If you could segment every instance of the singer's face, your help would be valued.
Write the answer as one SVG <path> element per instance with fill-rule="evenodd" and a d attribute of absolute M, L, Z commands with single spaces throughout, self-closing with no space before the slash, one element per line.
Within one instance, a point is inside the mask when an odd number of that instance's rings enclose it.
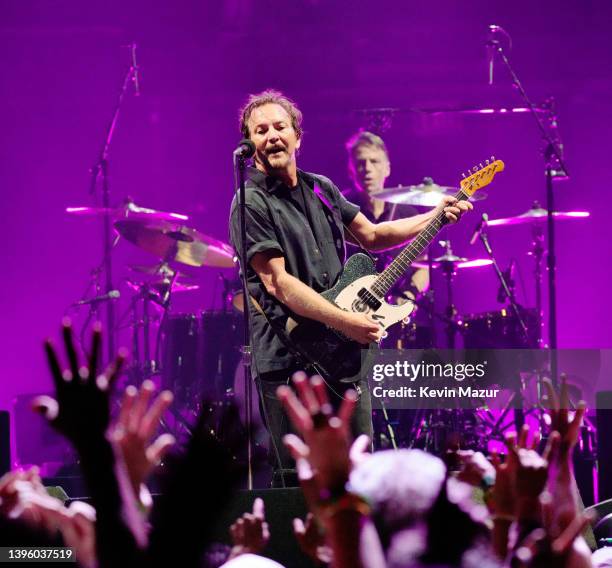
<path fill-rule="evenodd" d="M 361 145 L 356 148 L 353 153 L 350 160 L 349 168 L 351 176 L 358 189 L 372 195 L 382 191 L 386 179 L 390 174 L 390 164 L 387 156 L 383 150 L 374 146 L 366 145 Z"/>
<path fill-rule="evenodd" d="M 260 106 L 254 109 L 249 117 L 248 124 L 250 136 L 256 147 L 254 158 L 256 166 L 260 169 L 270 174 L 295 168 L 295 151 L 300 147 L 301 141 L 297 136 L 292 124 L 291 117 L 283 107 L 277 104 L 271 103 Z"/>

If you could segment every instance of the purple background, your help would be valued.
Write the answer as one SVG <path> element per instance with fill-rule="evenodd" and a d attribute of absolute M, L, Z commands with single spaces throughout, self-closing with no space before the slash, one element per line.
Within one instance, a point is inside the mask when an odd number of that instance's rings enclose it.
<path fill-rule="evenodd" d="M 49 388 L 41 344 L 44 337 L 56 334 L 65 308 L 82 296 L 91 269 L 101 260 L 101 226 L 98 220 L 66 216 L 66 205 L 91 205 L 88 168 L 95 163 L 129 58 L 124 43 L 138 42 L 142 97 L 127 96 L 110 154 L 111 191 L 114 204 L 129 195 L 140 205 L 189 214 L 191 226 L 226 241 L 228 209 L 232 190 L 231 150 L 238 139 L 237 109 L 248 94 L 273 86 L 297 100 L 304 113 L 305 136 L 298 165 L 327 175 L 343 188 L 349 186 L 343 142 L 366 121 L 354 109 L 380 107 L 412 108 L 524 106 L 501 66 L 496 65 L 494 86 L 488 87 L 484 42 L 488 23 L 502 25 L 513 37 L 511 60 L 534 102 L 555 95 L 571 180 L 555 185 L 558 210 L 591 210 L 591 220 L 558 224 L 559 346 L 564 347 L 610 347 L 608 287 L 609 261 L 609 141 L 612 136 L 612 98 L 610 22 L 612 6 L 608 1 L 472 2 L 348 2 L 316 0 L 139 1 L 106 1 L 4 0 L 0 20 L 0 93 L 2 218 L 1 375 L 0 408 L 9 408 L 15 395 Z M 462 172 L 493 154 L 508 164 L 477 209 L 493 218 L 522 213 L 545 194 L 541 140 L 530 115 L 466 115 L 407 112 L 396 114 L 385 137 L 393 160 L 389 185 L 417 183 L 426 175 L 443 184 L 456 185 Z M 531 307 L 534 300 L 529 228 L 519 227 L 490 231 L 502 267 L 515 257 L 520 265 L 518 300 Z M 461 314 L 496 309 L 497 284 L 492 270 L 482 268 L 457 276 L 456 303 Z M 175 311 L 192 312 L 218 306 L 218 269 L 193 270 L 203 289 L 176 298 Z M 115 251 L 115 280 L 125 299 L 130 292 L 121 282 L 129 262 L 153 263 L 155 258 L 122 241 Z M 458 253 L 482 257 L 481 245 L 467 245 L 477 214 L 447 233 Z M 120 342 L 130 344 L 125 331 Z M 80 324 L 85 310 L 74 317 Z"/>

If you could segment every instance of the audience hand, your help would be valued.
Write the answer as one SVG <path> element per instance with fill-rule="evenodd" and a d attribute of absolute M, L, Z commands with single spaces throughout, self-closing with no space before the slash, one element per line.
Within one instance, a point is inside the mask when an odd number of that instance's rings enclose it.
<path fill-rule="evenodd" d="M 233 523 L 229 529 L 233 545 L 232 551 L 229 558 L 232 558 L 247 553 L 257 554 L 261 552 L 269 542 L 270 534 L 268 524 L 265 519 L 264 501 L 260 498 L 256 498 L 253 504 L 253 508 L 252 513 L 245 513 Z"/>
<path fill-rule="evenodd" d="M 149 406 L 150 400 L 154 392 L 154 384 L 148 380 L 143 382 L 139 390 L 132 386 L 128 387 L 124 394 L 119 415 L 111 430 L 111 436 L 121 450 L 128 473 L 135 495 L 139 494 L 141 484 L 145 482 L 150 473 L 159 463 L 168 450 L 175 442 L 174 436 L 168 433 L 160 435 L 156 440 L 150 443 L 158 427 L 161 418 L 173 400 L 172 392 L 166 390 L 161 392 Z"/>
<path fill-rule="evenodd" d="M 305 522 L 298 518 L 293 519 L 293 526 L 294 534 L 301 550 L 315 562 L 322 564 L 331 564 L 332 560 L 332 549 L 327 545 L 321 528 L 317 522 L 313 513 L 308 513 Z"/>
<path fill-rule="evenodd" d="M 357 396 L 353 390 L 347 390 L 337 416 L 333 415 L 332 408 L 327 396 L 326 387 L 321 377 L 315 376 L 309 381 L 304 373 L 296 373 L 293 378 L 298 396 L 288 387 L 284 386 L 278 388 L 278 396 L 286 411 L 294 427 L 303 436 L 303 442 L 298 436 L 290 434 L 285 437 L 285 442 L 294 456 L 307 460 L 312 467 L 319 489 L 332 493 L 343 489 L 347 481 L 350 470 L 349 437 L 349 429 L 350 419 L 355 408 Z M 335 449 L 332 453 L 329 448 Z"/>
<path fill-rule="evenodd" d="M 93 437 L 98 438 L 106 434 L 110 419 L 109 402 L 110 391 L 119 374 L 126 356 L 121 352 L 114 363 L 109 366 L 103 374 L 97 375 L 98 360 L 101 338 L 100 325 L 94 328 L 91 350 L 87 365 L 80 366 L 73 339 L 71 323 L 66 319 L 63 323 L 63 336 L 69 368 L 62 372 L 56 351 L 51 342 L 47 341 L 45 345 L 49 366 L 55 386 L 56 399 L 46 396 L 36 397 L 33 402 L 33 408 L 44 416 L 54 428 L 71 441 L 77 449 L 87 445 Z"/>
<path fill-rule="evenodd" d="M 571 420 L 569 416 L 569 409 L 570 405 L 566 374 L 561 374 L 561 386 L 559 396 L 555 391 L 551 381 L 547 379 L 543 381 L 547 392 L 547 398 L 549 405 L 548 413 L 551 419 L 551 430 L 559 432 L 560 435 L 559 460 L 566 462 L 578 440 L 583 419 L 586 409 L 586 404 L 583 400 L 578 402 L 575 413 Z"/>

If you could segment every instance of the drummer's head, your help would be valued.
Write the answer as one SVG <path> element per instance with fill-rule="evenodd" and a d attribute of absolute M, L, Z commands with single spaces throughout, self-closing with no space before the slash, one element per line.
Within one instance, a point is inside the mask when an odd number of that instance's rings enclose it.
<path fill-rule="evenodd" d="M 371 195 L 379 192 L 383 189 L 386 178 L 390 175 L 390 163 L 387 148 L 382 138 L 368 131 L 359 131 L 347 141 L 346 146 L 349 157 L 349 174 L 358 189 Z"/>

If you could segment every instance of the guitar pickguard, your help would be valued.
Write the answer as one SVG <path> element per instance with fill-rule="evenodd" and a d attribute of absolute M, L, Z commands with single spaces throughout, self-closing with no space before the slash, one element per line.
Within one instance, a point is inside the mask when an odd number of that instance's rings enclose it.
<path fill-rule="evenodd" d="M 378 324 L 382 330 L 386 330 L 392 325 L 405 319 L 411 314 L 414 309 L 414 304 L 410 301 L 400 306 L 392 305 L 383 300 L 380 300 L 380 307 L 376 309 L 370 308 L 365 301 L 358 297 L 359 291 L 364 288 L 368 289 L 373 284 L 378 275 L 368 275 L 359 278 L 341 290 L 335 298 L 334 303 L 344 310 L 355 312 L 363 313 Z"/>

